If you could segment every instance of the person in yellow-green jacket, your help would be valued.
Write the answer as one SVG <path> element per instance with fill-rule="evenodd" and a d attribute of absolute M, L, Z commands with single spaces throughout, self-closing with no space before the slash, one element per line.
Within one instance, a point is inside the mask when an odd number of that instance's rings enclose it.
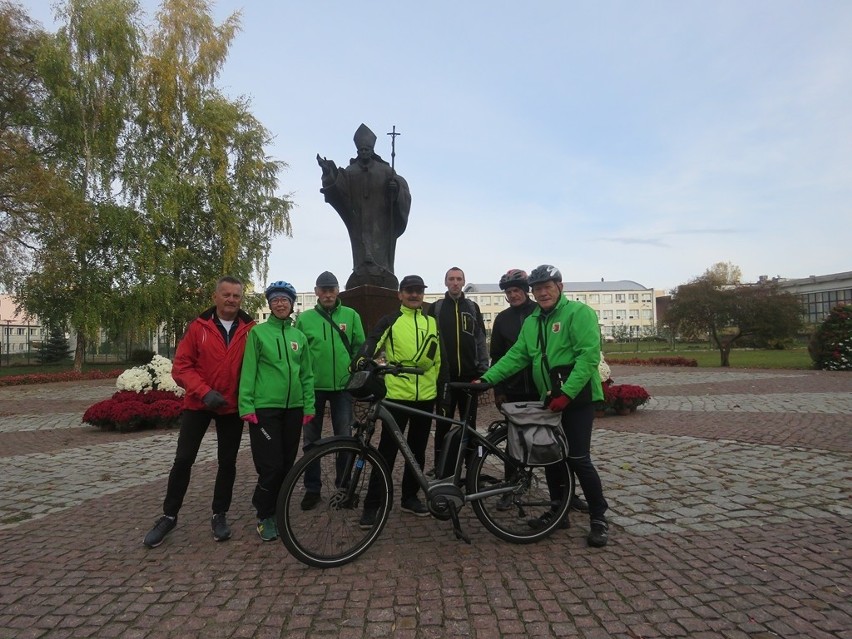
<path fill-rule="evenodd" d="M 399 404 L 430 413 L 437 397 L 437 382 L 441 361 L 436 320 L 423 314 L 421 309 L 426 286 L 422 278 L 416 275 L 408 275 L 401 279 L 398 296 L 402 306 L 397 313 L 384 316 L 371 331 L 359 353 L 358 359 L 377 359 L 382 351 L 387 362 L 420 368 L 425 372 L 421 375 L 385 375 L 386 398 Z M 408 426 L 407 443 L 422 471 L 425 462 L 425 454 L 431 427 L 431 417 L 408 414 L 388 407 L 403 434 Z M 428 509 L 417 496 L 420 486 L 413 472 L 406 465 L 401 488 L 401 511 L 418 516 L 429 516 Z M 364 510 L 358 525 L 368 530 L 374 525 L 380 503 L 378 482 L 371 478 L 364 504 Z M 399 448 L 387 429 L 383 428 L 378 450 L 392 470 Z"/>
<path fill-rule="evenodd" d="M 593 309 L 579 302 L 570 301 L 564 296 L 561 271 L 552 265 L 540 265 L 529 274 L 528 281 L 538 306 L 524 322 L 516 343 L 480 379 L 485 382 L 498 383 L 531 365 L 534 383 L 551 410 L 562 414 L 561 422 L 568 444 L 568 464 L 578 479 L 588 503 L 590 518 L 590 530 L 587 541 L 590 546 L 601 547 L 608 543 L 608 523 L 604 515 L 608 507 L 598 473 L 591 459 L 590 449 L 595 403 L 604 397 L 598 369 L 600 358 L 600 335 L 597 317 Z M 557 464 L 545 467 L 552 498 L 556 493 L 555 486 L 563 480 Z M 540 518 L 530 520 L 528 524 L 536 529 L 551 520 L 555 512 L 549 511 Z M 567 527 L 567 519 L 562 521 L 562 527 Z"/>
<path fill-rule="evenodd" d="M 257 513 L 257 531 L 263 541 L 274 541 L 278 536 L 275 514 L 277 495 L 285 477 L 292 467 L 299 450 L 303 427 L 314 418 L 314 382 L 310 352 L 306 336 L 293 326 L 291 315 L 296 299 L 296 290 L 286 281 L 277 281 L 267 287 L 265 293 L 272 313 L 266 322 L 255 326 L 248 336 L 241 372 L 238 398 L 239 414 L 248 423 L 252 455 L 258 477 L 252 501 Z"/>

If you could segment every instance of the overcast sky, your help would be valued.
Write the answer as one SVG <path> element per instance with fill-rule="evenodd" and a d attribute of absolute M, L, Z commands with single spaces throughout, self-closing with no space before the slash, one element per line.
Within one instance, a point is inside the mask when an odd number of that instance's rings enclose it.
<path fill-rule="evenodd" d="M 397 127 L 396 170 L 409 181 L 413 202 L 408 228 L 397 244 L 396 274 L 422 274 L 431 291 L 443 289 L 443 274 L 450 265 L 462 266 L 469 282 L 495 282 L 505 270 L 553 263 L 572 281 L 633 280 L 647 287 L 669 289 L 698 275 L 715 262 L 729 261 L 741 267 L 745 281 L 764 275 L 794 278 L 852 270 L 852 2 L 846 1 L 540 1 L 327 2 L 286 0 L 221 0 L 213 4 L 217 20 L 242 9 L 242 31 L 236 38 L 219 84 L 228 95 L 250 97 L 254 113 L 275 136 L 270 155 L 289 164 L 281 176 L 280 192 L 292 194 L 294 237 L 274 240 L 268 280 L 287 279 L 301 291 L 312 289 L 317 273 L 331 269 L 344 283 L 353 266 L 344 224 L 322 198 L 317 153 L 345 166 L 354 154 L 353 134 L 362 121 L 379 136 L 376 151 L 390 162 L 390 127 Z M 22 4 L 49 29 L 55 28 L 45 0 L 28 0 Z M 157 4 L 142 0 L 151 17 Z"/>

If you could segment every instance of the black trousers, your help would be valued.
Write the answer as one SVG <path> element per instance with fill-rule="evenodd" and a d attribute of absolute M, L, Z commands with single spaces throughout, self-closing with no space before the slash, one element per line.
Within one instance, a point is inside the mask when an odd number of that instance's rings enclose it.
<path fill-rule="evenodd" d="M 609 506 L 604 497 L 600 478 L 590 456 L 590 447 L 595 407 L 593 403 L 584 406 L 574 407 L 570 405 L 562 413 L 562 424 L 569 447 L 568 464 L 570 469 L 575 475 L 582 489 L 588 505 L 591 519 L 602 518 Z M 564 481 L 564 473 L 559 470 L 559 464 L 545 467 L 546 476 L 552 500 L 558 499 L 558 485 Z"/>
<path fill-rule="evenodd" d="M 425 462 L 425 454 L 431 427 L 431 418 L 419 415 L 413 415 L 389 408 L 403 435 L 409 425 L 406 441 L 412 452 L 422 472 Z M 388 429 L 383 425 L 378 451 L 384 459 L 392 473 L 399 447 Z M 406 465 L 404 470 L 401 491 L 401 501 L 417 496 L 420 486 L 413 472 Z M 365 509 L 376 508 L 380 505 L 378 492 L 379 488 L 377 477 L 371 476 L 367 494 L 364 501 Z M 430 401 L 414 401 L 392 400 L 397 403 L 430 413 L 434 404 Z"/>
<path fill-rule="evenodd" d="M 252 503 L 256 510 L 258 519 L 265 519 L 275 515 L 278 493 L 285 477 L 292 468 L 301 445 L 303 409 L 257 408 L 256 413 L 258 424 L 250 424 L 249 430 L 252 456 L 258 476 L 258 480 L 253 496 Z"/>
<path fill-rule="evenodd" d="M 478 405 L 477 396 L 469 395 L 463 391 L 456 389 L 447 389 L 447 398 L 442 402 L 439 396 L 439 413 L 452 419 L 458 412 L 459 420 L 463 419 L 465 413 L 469 404 L 472 404 L 471 411 L 471 423 L 474 428 L 476 425 L 477 409 Z M 445 437 L 452 425 L 448 423 L 436 421 L 434 445 L 434 460 L 436 465 L 440 458 L 440 454 L 443 448 L 443 442 Z"/>
<path fill-rule="evenodd" d="M 227 512 L 231 504 L 236 471 L 236 460 L 242 435 L 243 421 L 237 414 L 218 415 L 211 411 L 183 410 L 180 419 L 180 428 L 175 459 L 169 477 L 167 490 L 163 505 L 163 511 L 165 515 L 176 517 L 182 505 L 190 480 L 192 467 L 196 459 L 203 438 L 211 421 L 215 419 L 218 456 L 218 467 L 213 496 L 212 509 L 214 514 Z"/>

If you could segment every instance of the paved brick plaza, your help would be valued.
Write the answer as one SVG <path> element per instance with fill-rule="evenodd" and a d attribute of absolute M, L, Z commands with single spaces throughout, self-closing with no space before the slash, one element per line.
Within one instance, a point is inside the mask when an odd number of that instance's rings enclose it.
<path fill-rule="evenodd" d="M 477 639 L 525 637 L 693 637 L 697 638 L 852 637 L 852 375 L 845 373 L 612 367 L 617 382 L 644 384 L 654 399 L 633 416 L 598 419 L 592 447 L 611 508 L 611 543 L 604 550 L 586 548 L 587 519 L 572 512 L 572 527 L 535 546 L 512 546 L 490 535 L 467 508 L 462 521 L 474 544 L 455 541 L 449 523 L 411 517 L 395 509 L 381 539 L 358 561 L 339 569 L 313 570 L 292 559 L 279 542 L 264 544 L 257 538 L 250 501 L 254 472 L 245 435 L 232 511 L 233 540 L 214 543 L 208 522 L 216 455 L 212 430 L 205 440 L 177 529 L 159 549 L 147 550 L 140 541 L 159 514 L 177 432 L 106 433 L 79 423 L 86 406 L 112 393 L 112 382 L 65 383 L 0 389 L 0 639 L 36 637 L 465 637 Z M 492 410 L 483 411 L 480 424 L 497 415 Z"/>

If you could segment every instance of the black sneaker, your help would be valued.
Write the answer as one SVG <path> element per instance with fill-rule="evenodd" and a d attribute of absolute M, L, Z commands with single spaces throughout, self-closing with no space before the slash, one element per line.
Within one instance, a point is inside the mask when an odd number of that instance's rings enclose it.
<path fill-rule="evenodd" d="M 378 508 L 365 508 L 359 521 L 359 527 L 362 529 L 370 529 L 374 527 L 376 523 L 378 512 Z"/>
<path fill-rule="evenodd" d="M 304 511 L 313 510 L 321 501 L 321 494 L 318 492 L 306 492 L 301 502 L 301 509 Z"/>
<path fill-rule="evenodd" d="M 425 517 L 430 515 L 428 508 L 416 497 L 412 497 L 401 501 L 401 511 L 410 513 L 420 517 Z"/>
<path fill-rule="evenodd" d="M 607 545 L 608 541 L 608 523 L 603 519 L 592 519 L 590 525 L 590 531 L 587 540 L 588 545 L 594 547 L 603 547 Z"/>
<path fill-rule="evenodd" d="M 170 517 L 163 514 L 157 521 L 152 529 L 148 533 L 143 540 L 143 544 L 149 548 L 154 548 L 162 544 L 166 536 L 176 527 L 177 517 Z"/>
<path fill-rule="evenodd" d="M 219 513 L 213 515 L 211 522 L 214 540 L 218 542 L 230 539 L 232 532 L 227 522 L 225 513 Z"/>
<path fill-rule="evenodd" d="M 570 509 L 576 511 L 583 513 L 589 513 L 589 508 L 587 502 L 580 498 L 575 494 L 572 498 L 570 504 Z"/>
<path fill-rule="evenodd" d="M 549 526 L 556 515 L 555 511 L 549 510 L 539 517 L 529 519 L 527 523 L 532 528 L 538 530 Z M 556 528 L 559 529 L 567 529 L 570 527 L 570 523 L 566 512 L 566 514 Z"/>

